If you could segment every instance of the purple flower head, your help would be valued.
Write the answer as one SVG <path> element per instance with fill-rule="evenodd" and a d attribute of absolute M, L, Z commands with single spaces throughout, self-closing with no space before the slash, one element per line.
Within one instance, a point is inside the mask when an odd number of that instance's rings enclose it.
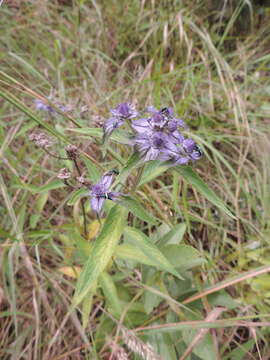
<path fill-rule="evenodd" d="M 91 186 L 90 190 L 91 201 L 90 199 L 92 210 L 98 214 L 100 214 L 101 211 L 105 200 L 109 200 L 116 201 L 121 194 L 122 193 L 116 192 L 110 192 L 109 189 L 112 183 L 113 179 L 114 172 L 113 171 L 109 171 L 103 175 L 100 182 Z"/>
<path fill-rule="evenodd" d="M 39 99 L 35 99 L 34 102 L 35 105 L 37 110 L 39 110 L 47 112 L 51 114 L 55 114 L 56 112 L 56 110 L 51 106 L 47 104 L 41 100 Z M 59 103 L 55 103 L 56 108 L 57 107 L 63 112 L 71 110 L 71 107 L 69 106 L 65 106 Z M 51 100 L 51 97 L 47 98 L 50 100 Z"/>
<path fill-rule="evenodd" d="M 182 165 L 186 164 L 190 161 L 195 161 L 201 158 L 202 154 L 202 152 L 198 145 L 196 144 L 194 140 L 190 139 L 183 139 L 182 141 L 176 144 L 175 145 L 174 149 L 171 149 L 161 155 L 160 159 L 164 161 L 170 161 L 174 164 Z"/>
<path fill-rule="evenodd" d="M 35 105 L 37 110 L 45 111 L 46 112 L 51 113 L 55 113 L 55 110 L 49 105 L 45 103 L 41 100 L 39 99 L 35 99 L 34 102 Z"/>
<path fill-rule="evenodd" d="M 201 158 L 203 154 L 201 149 L 200 148 L 195 142 L 194 140 L 190 139 L 185 139 L 183 142 L 183 148 L 185 151 L 189 156 L 191 160 L 195 161 Z"/>
<path fill-rule="evenodd" d="M 189 138 L 187 139 L 185 139 L 182 144 L 183 146 L 183 150 L 184 148 L 185 152 L 189 154 L 192 153 L 196 146 L 196 144 L 194 140 Z"/>
<path fill-rule="evenodd" d="M 172 109 L 166 107 L 159 110 L 152 106 L 146 107 L 146 112 L 151 114 L 149 118 L 144 118 L 133 120 L 131 125 L 135 131 L 139 134 L 145 135 L 146 133 L 150 134 L 156 132 L 162 132 L 170 136 L 171 142 L 176 144 L 182 142 L 184 139 L 183 135 L 178 131 L 178 127 L 186 128 L 184 121 L 175 117 Z"/>
<path fill-rule="evenodd" d="M 105 123 L 103 127 L 105 136 L 109 136 L 113 131 L 114 130 L 119 127 L 123 124 L 125 120 L 135 118 L 138 114 L 133 105 L 129 103 L 121 103 L 115 108 L 111 110 L 113 117 L 109 118 Z"/>
<path fill-rule="evenodd" d="M 185 139 L 183 135 L 177 130 L 176 130 L 173 132 L 169 133 L 169 135 L 170 141 L 171 141 L 175 144 L 181 144 L 184 140 Z"/>
<path fill-rule="evenodd" d="M 160 110 L 160 112 L 167 121 L 167 127 L 169 132 L 173 132 L 179 127 L 184 128 L 186 129 L 187 127 L 185 123 L 182 119 L 176 118 L 172 108 L 164 108 Z"/>
<path fill-rule="evenodd" d="M 144 158 L 144 161 L 159 159 L 162 154 L 172 151 L 177 151 L 177 147 L 172 143 L 169 137 L 166 133 L 162 132 L 151 132 L 153 133 L 138 134 L 135 140 L 135 146 Z"/>
<path fill-rule="evenodd" d="M 116 129 L 121 126 L 124 122 L 121 118 L 113 117 L 111 118 L 109 118 L 105 123 L 103 127 L 104 133 L 104 134 L 108 136 L 109 135 Z"/>
<path fill-rule="evenodd" d="M 140 133 L 144 134 L 148 132 L 148 133 L 150 132 L 151 134 L 152 130 L 152 129 L 149 122 L 150 119 L 142 118 L 141 119 L 135 120 L 133 120 L 131 125 L 134 130 L 138 133 L 140 134 Z"/>
<path fill-rule="evenodd" d="M 157 113 L 153 113 L 153 114 L 149 121 L 150 126 L 155 130 L 162 130 L 167 124 L 167 120 L 163 115 L 161 112 L 155 112 Z"/>
<path fill-rule="evenodd" d="M 129 103 L 121 103 L 115 108 L 111 110 L 111 113 L 116 117 L 118 117 L 124 119 L 130 119 L 135 117 L 138 116 L 138 112 L 135 109 L 134 105 L 133 105 Z"/>
<path fill-rule="evenodd" d="M 181 119 L 176 118 L 174 114 L 173 110 L 174 109 L 165 107 L 158 111 L 155 107 L 151 106 L 145 109 L 153 115 L 148 119 L 149 125 L 152 130 L 161 130 L 166 131 L 170 133 L 174 132 L 179 128 L 177 127 L 187 128 L 185 122 Z"/>
<path fill-rule="evenodd" d="M 168 131 L 171 133 L 175 132 L 177 130 L 178 126 L 178 124 L 176 120 L 172 120 L 168 122 L 167 127 Z"/>

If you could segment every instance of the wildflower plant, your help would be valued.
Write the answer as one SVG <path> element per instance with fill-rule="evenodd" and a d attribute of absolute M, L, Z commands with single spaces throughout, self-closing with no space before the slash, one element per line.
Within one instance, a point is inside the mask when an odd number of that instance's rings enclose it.
<path fill-rule="evenodd" d="M 83 195 L 81 205 L 84 227 L 83 237 L 88 238 L 88 227 L 89 215 L 100 220 L 105 217 L 105 222 L 79 277 L 74 298 L 73 307 L 82 302 L 90 290 L 94 294 L 93 284 L 97 284 L 99 278 L 112 258 L 124 233 L 129 231 L 131 239 L 137 239 L 138 243 L 134 243 L 132 258 L 172 274 L 182 280 L 182 276 L 155 244 L 150 241 L 140 229 L 132 227 L 126 231 L 127 213 L 131 213 L 142 222 L 157 227 L 159 222 L 154 213 L 147 211 L 144 204 L 138 195 L 136 190 L 141 186 L 147 173 L 147 180 L 155 178 L 149 171 L 152 165 L 157 175 L 160 171 L 174 169 L 188 181 L 189 181 L 213 203 L 220 208 L 230 214 L 223 204 L 192 169 L 188 164 L 193 164 L 202 158 L 203 152 L 193 138 L 186 136 L 187 125 L 183 119 L 177 117 L 171 108 L 164 107 L 159 110 L 152 106 L 142 111 L 138 111 L 131 103 L 125 102 L 118 105 L 111 110 L 111 116 L 104 123 L 101 129 L 90 128 L 76 129 L 69 129 L 79 134 L 88 134 L 92 137 L 98 137 L 95 141 L 96 145 L 102 147 L 106 140 L 106 154 L 117 161 L 117 156 L 110 146 L 110 142 L 118 143 L 125 147 L 125 154 L 130 154 L 124 165 L 122 161 L 118 166 L 119 170 L 108 169 L 91 154 L 81 154 L 79 147 L 72 145 L 66 146 L 65 150 L 67 158 L 74 163 L 76 175 L 71 176 L 70 170 L 62 167 L 57 178 L 72 190 L 75 199 Z M 86 156 L 91 169 L 95 169 L 95 176 L 90 172 L 87 176 L 87 171 L 81 167 L 82 163 L 81 159 Z M 140 258 L 140 251 L 149 259 Z M 37 145 L 37 135 L 32 138 Z M 90 214 L 86 209 L 90 206 L 91 210 Z M 140 250 L 135 249 L 138 244 Z M 165 220 L 167 215 L 163 214 Z M 81 192 L 84 187 L 85 191 Z"/>
<path fill-rule="evenodd" d="M 137 193 L 137 189 L 144 183 L 146 175 L 148 181 L 167 169 L 176 171 L 195 186 L 210 201 L 231 216 L 231 214 L 221 201 L 207 186 L 188 164 L 194 164 L 203 157 L 202 151 L 194 139 L 186 136 L 187 126 L 183 119 L 177 117 L 171 108 L 164 107 L 159 110 L 152 106 L 148 107 L 144 110 L 138 111 L 132 103 L 124 102 L 112 109 L 111 114 L 100 129 L 95 128 L 69 129 L 77 133 L 96 137 L 95 144 L 101 148 L 106 141 L 106 154 L 117 161 L 118 157 L 109 145 L 112 142 L 121 144 L 122 152 L 124 147 L 124 153 L 129 155 L 125 162 L 121 161 L 118 166 L 119 170 L 108 169 L 90 153 L 81 152 L 79 147 L 71 144 L 65 147 L 66 157 L 59 157 L 59 160 L 69 160 L 74 163 L 75 173 L 71 173 L 71 167 L 61 169 L 58 175 L 58 179 L 71 189 L 73 199 L 81 199 L 81 209 L 83 221 L 83 230 L 81 234 L 86 240 L 88 236 L 88 224 L 89 218 L 97 218 L 101 225 L 101 219 L 106 219 L 88 257 L 78 280 L 72 306 L 76 306 L 86 299 L 86 295 L 95 295 L 97 283 L 108 265 L 114 254 L 121 256 L 119 249 L 120 240 L 128 235 L 132 243 L 132 252 L 129 256 L 133 259 L 171 274 L 180 279 L 184 279 L 171 260 L 164 255 L 155 243 L 151 242 L 149 238 L 138 228 L 125 225 L 132 225 L 126 216 L 130 213 L 144 224 L 148 224 L 158 228 L 159 221 L 155 215 L 147 210 L 144 203 Z M 37 133 L 30 137 L 36 144 L 48 152 L 47 147 L 52 144 L 45 135 Z M 95 175 L 82 168 L 82 160 L 85 156 Z M 196 264 L 201 261 L 200 256 L 196 253 Z M 155 170 L 154 177 L 151 173 L 151 168 Z M 167 219 L 167 214 L 162 214 L 163 219 Z"/>
<path fill-rule="evenodd" d="M 187 135 L 188 126 L 182 119 L 177 117 L 171 108 L 164 107 L 159 110 L 151 106 L 139 112 L 131 103 L 125 102 L 118 105 L 111 110 L 111 114 L 99 128 L 69 128 L 75 134 L 90 137 L 96 149 L 100 149 L 100 153 L 96 150 L 82 148 L 80 144 L 71 144 L 69 139 L 49 124 L 43 122 L 29 111 L 23 104 L 18 102 L 18 107 L 61 141 L 57 144 L 43 132 L 32 132 L 29 137 L 37 146 L 60 162 L 56 182 L 46 185 L 46 189 L 58 188 L 61 184 L 67 188 L 69 195 L 68 204 L 74 207 L 75 226 L 72 227 L 72 247 L 76 250 L 68 262 L 72 261 L 72 271 L 77 281 L 70 312 L 81 305 L 83 327 L 87 327 L 95 295 L 99 299 L 101 289 L 108 301 L 109 310 L 115 319 L 120 319 L 122 312 L 120 294 L 111 273 L 114 262 L 134 281 L 133 272 L 141 278 L 146 275 L 146 281 L 152 283 L 153 273 L 144 271 L 151 268 L 158 274 L 170 275 L 179 284 L 184 281 L 192 282 L 185 272 L 201 264 L 205 261 L 199 252 L 191 246 L 174 243 L 170 244 L 171 233 L 176 234 L 184 225 L 178 216 L 174 226 L 166 211 L 159 211 L 160 203 L 155 196 L 150 205 L 141 190 L 152 180 L 164 172 L 173 170 L 191 184 L 211 202 L 230 216 L 233 216 L 223 203 L 190 166 L 202 158 L 203 153 L 196 141 Z M 144 344 L 134 337 L 130 342 L 124 333 L 124 342 L 133 352 L 143 354 L 147 359 L 156 353 L 148 343 Z M 155 241 L 150 237 L 149 227 L 158 235 L 160 226 L 166 224 L 167 234 Z M 162 296 L 155 295 L 154 306 L 159 305 L 163 300 Z M 57 149 L 64 142 L 68 143 L 58 156 Z M 36 103 L 38 110 L 51 111 Z M 185 268 L 179 267 L 179 261 Z M 60 270 L 65 274 L 66 268 Z M 129 325 L 124 318 L 125 326 Z M 133 325 L 139 324 L 134 320 Z M 157 200 L 157 205 L 152 204 Z M 180 290 L 178 296 L 182 294 Z"/>

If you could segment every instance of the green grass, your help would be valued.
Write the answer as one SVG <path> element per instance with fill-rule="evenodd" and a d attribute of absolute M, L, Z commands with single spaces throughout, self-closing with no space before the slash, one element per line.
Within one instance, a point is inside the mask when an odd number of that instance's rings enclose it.
<path fill-rule="evenodd" d="M 270 8 L 259 8 L 255 1 L 229 1 L 221 8 L 213 1 L 126 1 L 107 0 L 93 1 L 14 1 L 3 1 L 1 8 L 0 33 L 0 96 L 0 250 L 0 359 L 7 359 L 138 359 L 268 359 L 270 352 L 269 341 L 270 281 L 269 244 L 270 183 L 269 146 L 269 56 L 270 34 L 267 18 Z M 148 164 L 138 184 L 136 159 L 131 158 L 125 168 L 129 155 L 123 142 L 127 141 L 123 132 L 116 134 L 108 145 L 105 158 L 99 145 L 101 134 L 96 130 L 109 115 L 109 110 L 122 101 L 134 102 L 140 110 L 152 104 L 158 107 L 171 106 L 189 125 L 191 134 L 203 149 L 204 157 L 189 168 L 172 169 L 158 168 L 155 163 Z M 89 200 L 84 202 L 88 234 L 84 236 L 81 200 L 86 191 L 73 192 L 56 178 L 60 169 L 67 166 L 77 177 L 76 170 L 70 161 L 55 159 L 29 141 L 29 134 L 34 130 L 43 130 L 54 139 L 53 153 L 65 156 L 64 147 L 70 142 L 80 148 L 79 166 L 88 180 L 95 184 L 105 170 L 116 168 L 121 170 L 116 188 L 137 190 L 124 205 L 130 213 L 107 201 L 105 209 L 108 217 L 99 223 L 90 208 Z M 45 99 L 52 94 L 56 100 L 71 107 L 71 111 L 52 116 L 36 110 L 33 98 Z"/>

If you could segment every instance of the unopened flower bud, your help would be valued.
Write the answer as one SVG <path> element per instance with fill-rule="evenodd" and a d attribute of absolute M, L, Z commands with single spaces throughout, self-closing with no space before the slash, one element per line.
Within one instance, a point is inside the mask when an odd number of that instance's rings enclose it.
<path fill-rule="evenodd" d="M 78 148 L 74 145 L 69 145 L 65 147 L 65 150 L 69 159 L 72 160 L 76 160 L 76 159 L 78 155 Z"/>
<path fill-rule="evenodd" d="M 35 133 L 33 133 L 29 135 L 29 139 L 35 143 L 35 145 L 41 148 L 45 149 L 50 147 L 54 144 L 53 143 L 52 139 L 48 137 L 45 133 L 39 132 Z"/>
<path fill-rule="evenodd" d="M 71 176 L 71 174 L 68 169 L 64 168 L 62 168 L 59 172 L 57 176 L 58 179 L 62 180 L 66 180 L 70 178 Z"/>
<path fill-rule="evenodd" d="M 76 178 L 78 182 L 82 185 L 84 185 L 88 186 L 92 183 L 90 182 L 88 180 L 87 181 L 83 175 L 81 176 L 80 176 Z"/>

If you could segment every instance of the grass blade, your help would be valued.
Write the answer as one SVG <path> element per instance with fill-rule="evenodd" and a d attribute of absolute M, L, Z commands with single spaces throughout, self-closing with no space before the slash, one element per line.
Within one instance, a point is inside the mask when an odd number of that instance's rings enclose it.
<path fill-rule="evenodd" d="M 59 132 L 57 131 L 45 122 L 40 119 L 34 114 L 33 114 L 31 110 L 27 107 L 18 99 L 10 93 L 8 91 L 4 91 L 0 89 L 0 96 L 2 97 L 20 110 L 27 115 L 27 116 L 45 129 L 50 133 L 55 136 L 60 140 L 64 141 L 65 142 L 69 142 L 66 137 Z"/>
<path fill-rule="evenodd" d="M 215 194 L 213 190 L 209 188 L 207 184 L 203 181 L 199 175 L 193 171 L 193 169 L 189 166 L 178 166 L 174 168 L 185 180 L 191 184 L 208 200 L 217 207 L 223 211 L 228 215 L 233 218 L 235 218 L 235 217 L 219 197 Z"/>

